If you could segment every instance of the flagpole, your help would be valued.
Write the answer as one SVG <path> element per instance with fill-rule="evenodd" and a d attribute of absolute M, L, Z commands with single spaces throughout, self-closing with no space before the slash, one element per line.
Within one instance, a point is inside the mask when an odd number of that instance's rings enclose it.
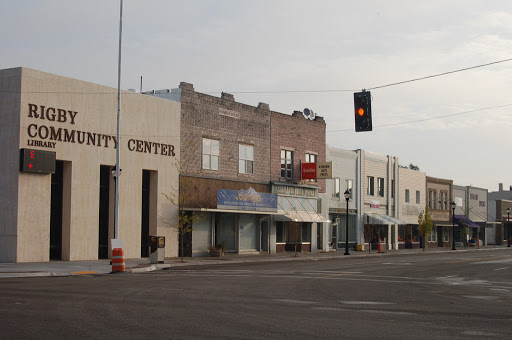
<path fill-rule="evenodd" d="M 119 41 L 118 64 L 118 90 L 117 99 L 118 103 L 117 116 L 117 133 L 116 154 L 115 193 L 115 219 L 114 238 L 117 239 L 119 238 L 119 193 L 120 171 L 120 123 L 121 97 L 120 93 L 121 79 L 121 58 L 122 24 L 122 16 L 123 0 L 120 0 L 120 13 L 119 36 Z"/>

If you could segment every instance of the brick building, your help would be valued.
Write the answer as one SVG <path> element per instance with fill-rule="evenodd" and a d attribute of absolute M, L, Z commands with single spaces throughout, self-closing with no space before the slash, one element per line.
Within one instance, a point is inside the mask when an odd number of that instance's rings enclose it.
<path fill-rule="evenodd" d="M 278 252 L 299 250 L 297 251 L 315 252 L 322 248 L 321 241 L 325 232 L 325 227 L 329 222 L 326 209 L 325 197 L 325 180 L 302 180 L 301 164 L 306 163 L 312 163 L 325 162 L 326 156 L 326 124 L 322 117 L 313 115 L 311 111 L 305 114 L 296 110 L 292 115 L 288 115 L 276 112 L 271 112 L 271 155 L 270 178 L 272 182 L 272 193 L 278 194 L 278 211 L 282 213 L 272 217 L 270 242 L 272 251 Z"/>

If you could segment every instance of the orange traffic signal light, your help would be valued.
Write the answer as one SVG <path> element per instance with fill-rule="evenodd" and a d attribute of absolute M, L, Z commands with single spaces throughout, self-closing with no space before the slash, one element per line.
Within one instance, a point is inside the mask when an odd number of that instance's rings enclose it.
<path fill-rule="evenodd" d="M 371 95 L 369 91 L 364 91 L 362 92 L 354 93 L 355 121 L 355 132 L 368 131 L 372 131 L 371 103 Z"/>

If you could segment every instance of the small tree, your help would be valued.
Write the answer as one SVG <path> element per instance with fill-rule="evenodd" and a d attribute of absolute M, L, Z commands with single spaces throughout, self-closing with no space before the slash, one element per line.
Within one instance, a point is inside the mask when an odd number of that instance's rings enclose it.
<path fill-rule="evenodd" d="M 423 245 L 424 252 L 427 244 L 427 237 L 432 233 L 433 229 L 433 224 L 429 211 L 428 206 L 425 206 L 425 210 L 420 213 L 418 217 L 419 232 L 423 239 L 424 247 Z"/>
<path fill-rule="evenodd" d="M 184 211 L 185 205 L 189 202 L 197 201 L 198 192 L 189 192 L 188 188 L 190 188 L 197 177 L 197 171 L 191 171 L 190 169 L 194 161 L 191 157 L 187 157 L 187 154 L 182 154 L 182 161 L 176 160 L 174 164 L 179 174 L 179 182 L 178 188 L 173 187 L 169 193 L 161 193 L 172 205 L 177 206 L 179 211 L 177 217 L 173 218 L 161 218 L 162 222 L 178 231 L 180 246 L 180 252 L 181 262 L 184 262 L 184 239 L 187 234 L 192 232 L 194 224 L 200 221 L 204 218 L 202 214 L 197 212 Z M 188 146 L 190 151 L 198 144 L 191 142 Z"/>

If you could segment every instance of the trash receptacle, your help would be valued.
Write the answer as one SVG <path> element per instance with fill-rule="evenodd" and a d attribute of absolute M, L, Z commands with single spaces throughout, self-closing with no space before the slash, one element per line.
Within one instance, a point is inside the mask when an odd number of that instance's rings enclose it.
<path fill-rule="evenodd" d="M 151 235 L 149 236 L 150 256 L 150 262 L 151 264 L 155 264 L 164 263 L 165 255 L 165 237 L 161 236 L 157 236 Z"/>

